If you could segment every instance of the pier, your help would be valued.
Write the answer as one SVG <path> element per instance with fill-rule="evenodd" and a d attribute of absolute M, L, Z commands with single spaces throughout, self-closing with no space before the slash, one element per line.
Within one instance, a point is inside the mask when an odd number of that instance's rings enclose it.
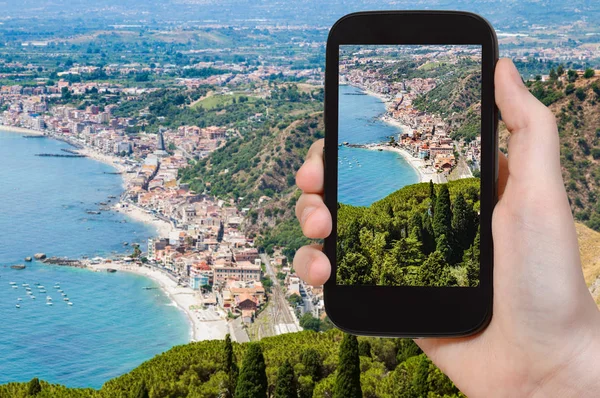
<path fill-rule="evenodd" d="M 40 153 L 42 154 L 37 154 L 34 156 L 43 157 L 50 157 L 69 158 L 83 158 L 87 157 L 86 155 L 76 154 L 78 155 L 70 154 L 56 154 L 44 153 Z"/>

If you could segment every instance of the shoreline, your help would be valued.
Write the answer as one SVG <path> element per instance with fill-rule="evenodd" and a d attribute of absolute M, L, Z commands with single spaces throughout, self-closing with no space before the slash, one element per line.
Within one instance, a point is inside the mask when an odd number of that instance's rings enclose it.
<path fill-rule="evenodd" d="M 152 226 L 156 231 L 156 235 L 161 238 L 168 238 L 170 232 L 174 231 L 175 229 L 171 223 L 161 219 L 150 213 L 148 213 L 144 210 L 136 205 L 120 201 L 110 208 L 114 211 L 125 215 L 132 219 L 132 220 Z"/>
<path fill-rule="evenodd" d="M 216 318 L 218 315 L 218 319 L 200 319 L 201 315 L 207 316 L 206 312 L 211 310 L 201 310 L 202 314 L 196 309 L 191 307 L 200 305 L 196 291 L 188 287 L 180 286 L 176 282 L 163 272 L 157 269 L 114 261 L 110 263 L 106 262 L 99 264 L 86 264 L 86 268 L 91 271 L 98 272 L 106 271 L 109 268 L 122 272 L 126 272 L 145 277 L 155 282 L 176 307 L 185 314 L 190 326 L 190 342 L 209 340 L 224 339 L 228 331 L 228 325 L 226 320 L 222 318 L 222 314 L 215 313 L 211 318 Z"/>
<path fill-rule="evenodd" d="M 5 132 L 19 134 L 42 136 L 46 135 L 43 131 L 35 130 L 27 128 L 19 127 L 15 126 L 11 126 L 0 124 L 0 132 Z"/>

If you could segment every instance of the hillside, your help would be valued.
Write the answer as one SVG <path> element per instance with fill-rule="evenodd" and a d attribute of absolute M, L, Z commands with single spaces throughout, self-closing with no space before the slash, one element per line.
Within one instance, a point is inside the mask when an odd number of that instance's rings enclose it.
<path fill-rule="evenodd" d="M 550 108 L 556 116 L 559 130 L 561 149 L 561 161 L 563 176 L 570 202 L 572 211 L 576 220 L 595 230 L 600 232 L 600 191 L 600 81 L 599 77 L 586 78 L 580 77 L 572 82 L 561 82 L 557 80 L 544 82 L 539 81 L 528 83 L 533 94 Z M 500 132 L 500 147 L 505 152 L 508 136 L 505 126 L 501 123 Z"/>
<path fill-rule="evenodd" d="M 140 385 L 144 383 L 151 398 L 175 397 L 212 398 L 227 396 L 225 388 L 227 383 L 226 362 L 226 343 L 222 341 L 205 341 L 176 347 L 146 362 L 130 372 L 106 383 L 100 390 L 84 389 L 69 389 L 63 386 L 41 383 L 42 391 L 36 397 L 53 398 L 125 398 L 136 397 Z M 364 397 L 389 398 L 402 396 L 463 397 L 448 379 L 426 357 L 410 339 L 361 338 L 359 340 L 360 368 L 361 372 L 360 379 Z M 265 359 L 269 393 L 273 393 L 276 382 L 278 369 L 286 359 L 290 362 L 301 398 L 330 398 L 335 381 L 339 350 L 343 334 L 336 329 L 325 333 L 307 331 L 267 338 L 260 341 Z M 10 383 L 0 386 L 0 398 L 27 398 L 28 383 Z M 233 343 L 233 359 L 242 373 L 243 361 L 250 345 Z"/>

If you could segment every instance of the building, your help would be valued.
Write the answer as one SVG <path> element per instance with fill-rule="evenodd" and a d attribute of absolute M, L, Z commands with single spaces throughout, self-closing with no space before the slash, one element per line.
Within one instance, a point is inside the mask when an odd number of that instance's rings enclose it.
<path fill-rule="evenodd" d="M 261 268 L 260 266 L 247 261 L 243 261 L 236 264 L 218 264 L 213 267 L 214 275 L 214 282 L 223 282 L 229 279 L 233 279 L 246 282 L 249 281 L 259 281 L 261 277 Z"/>

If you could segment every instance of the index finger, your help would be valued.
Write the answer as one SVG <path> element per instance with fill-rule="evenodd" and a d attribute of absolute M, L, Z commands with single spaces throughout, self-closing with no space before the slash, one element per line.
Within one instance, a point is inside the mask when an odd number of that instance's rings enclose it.
<path fill-rule="evenodd" d="M 322 194 L 324 187 L 324 169 L 323 156 L 324 140 L 320 139 L 311 145 L 304 163 L 298 171 L 296 175 L 296 184 L 304 193 Z"/>

